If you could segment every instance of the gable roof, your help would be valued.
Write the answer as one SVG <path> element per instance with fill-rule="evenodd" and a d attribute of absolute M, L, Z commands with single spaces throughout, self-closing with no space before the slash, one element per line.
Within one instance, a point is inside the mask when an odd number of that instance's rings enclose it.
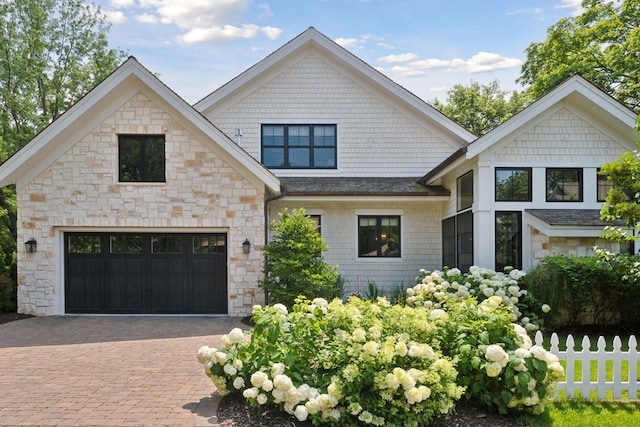
<path fill-rule="evenodd" d="M 466 160 L 474 158 L 486 150 L 490 149 L 496 144 L 509 138 L 546 115 L 550 111 L 561 105 L 579 110 L 590 116 L 593 122 L 606 123 L 608 127 L 623 137 L 632 140 L 639 138 L 635 131 L 637 114 L 624 105 L 582 77 L 576 74 L 542 97 L 500 125 L 471 143 L 457 155 L 451 156 L 419 180 L 420 183 L 429 183 L 439 178 Z"/>
<path fill-rule="evenodd" d="M 399 85 L 318 31 L 314 27 L 310 27 L 302 33 L 271 54 L 195 104 L 195 108 L 207 117 L 212 117 L 216 112 L 225 108 L 260 87 L 265 81 L 279 74 L 283 68 L 294 62 L 301 56 L 313 52 L 342 71 L 345 75 L 379 93 L 387 100 L 393 100 L 423 118 L 427 119 L 433 127 L 450 136 L 461 145 L 465 145 L 477 137 L 403 87 Z"/>
<path fill-rule="evenodd" d="M 280 186 L 278 178 L 234 142 L 185 101 L 163 83 L 133 57 L 129 57 L 125 62 L 63 114 L 38 134 L 26 145 L 0 166 L 0 187 L 15 183 L 20 187 L 34 178 L 74 145 L 79 139 L 90 131 L 140 90 L 144 88 L 144 93 L 182 124 L 218 153 L 245 177 L 256 184 L 261 183 L 278 195 Z"/>

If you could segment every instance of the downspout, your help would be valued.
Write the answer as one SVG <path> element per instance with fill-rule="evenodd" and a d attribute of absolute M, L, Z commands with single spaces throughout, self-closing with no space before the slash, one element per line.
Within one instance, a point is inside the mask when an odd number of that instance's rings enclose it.
<path fill-rule="evenodd" d="M 281 184 L 280 194 L 266 199 L 264 201 L 264 219 L 265 227 L 264 234 L 265 232 L 264 238 L 264 242 L 265 246 L 268 243 L 269 229 L 270 228 L 268 212 L 268 206 L 270 202 L 283 198 L 285 196 L 283 188 Z M 268 303 L 268 293 L 265 289 L 265 305 L 269 304 Z"/>

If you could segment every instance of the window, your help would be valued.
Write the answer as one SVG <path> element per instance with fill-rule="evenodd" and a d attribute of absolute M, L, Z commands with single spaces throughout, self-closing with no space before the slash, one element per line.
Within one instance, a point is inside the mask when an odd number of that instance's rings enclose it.
<path fill-rule="evenodd" d="M 573 202 L 581 202 L 583 196 L 582 181 L 582 169 L 568 168 L 558 168 L 552 169 L 546 169 L 546 202 L 564 201 Z"/>
<path fill-rule="evenodd" d="M 457 179 L 457 210 L 459 211 L 470 208 L 472 207 L 473 199 L 473 172 L 469 171 Z"/>
<path fill-rule="evenodd" d="M 465 271 L 473 265 L 473 214 L 470 210 L 461 214 L 446 219 L 442 221 L 442 232 L 443 238 L 442 242 L 443 250 L 443 265 L 451 268 L 456 267 L 463 271 Z"/>
<path fill-rule="evenodd" d="M 183 245 L 184 237 L 181 235 L 152 235 L 151 238 L 151 252 L 154 254 L 183 254 Z"/>
<path fill-rule="evenodd" d="M 336 158 L 336 125 L 262 125 L 262 163 L 269 168 L 296 169 L 336 169 Z"/>
<path fill-rule="evenodd" d="M 358 216 L 358 257 L 401 257 L 400 234 L 400 216 Z"/>
<path fill-rule="evenodd" d="M 110 235 L 110 250 L 112 254 L 141 254 L 143 251 L 142 240 L 142 236 L 138 235 Z"/>
<path fill-rule="evenodd" d="M 522 235 L 521 231 L 522 225 L 521 216 L 521 212 L 496 212 L 495 233 L 495 267 L 496 271 L 501 271 L 508 266 L 518 269 L 522 269 Z"/>
<path fill-rule="evenodd" d="M 495 201 L 532 201 L 531 182 L 531 168 L 496 168 L 495 173 Z"/>
<path fill-rule="evenodd" d="M 165 139 L 164 135 L 119 135 L 119 182 L 165 182 Z"/>
<path fill-rule="evenodd" d="M 193 237 L 193 254 L 210 254 L 217 253 L 224 254 L 226 249 L 226 235 L 200 235 Z"/>
<path fill-rule="evenodd" d="M 79 254 L 101 254 L 101 240 L 99 235 L 72 234 L 68 236 L 68 253 Z"/>
<path fill-rule="evenodd" d="M 316 230 L 318 234 L 321 234 L 321 229 L 322 225 L 321 220 L 321 215 L 313 214 L 309 215 L 308 216 L 312 222 L 316 225 Z"/>
<path fill-rule="evenodd" d="M 606 176 L 600 174 L 600 169 L 598 169 L 597 176 L 597 202 L 604 202 L 607 194 L 608 194 L 609 190 L 613 188 L 613 183 L 606 178 Z"/>

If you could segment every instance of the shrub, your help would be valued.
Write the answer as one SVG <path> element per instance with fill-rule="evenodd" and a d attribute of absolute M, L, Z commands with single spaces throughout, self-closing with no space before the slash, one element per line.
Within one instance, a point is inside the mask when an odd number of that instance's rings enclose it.
<path fill-rule="evenodd" d="M 456 268 L 431 271 L 421 270 L 416 280 L 417 285 L 407 290 L 406 303 L 413 306 L 422 305 L 429 307 L 440 308 L 454 302 L 458 302 L 473 297 L 478 301 L 482 301 L 494 296 L 500 297 L 501 304 L 509 308 L 512 321 L 521 323 L 528 331 L 533 332 L 541 326 L 542 321 L 541 317 L 543 310 L 547 309 L 546 304 L 542 304 L 526 289 L 520 286 L 520 280 L 526 275 L 518 269 L 511 269 L 507 272 L 503 273 L 488 269 L 472 266 L 466 274 Z"/>
<path fill-rule="evenodd" d="M 224 349 L 201 347 L 198 351 L 198 359 L 220 393 L 240 393 L 254 405 L 274 405 L 302 421 L 310 419 L 314 425 L 347 426 L 367 425 L 404 426 L 426 425 L 436 416 L 451 411 L 466 389 L 466 396 L 498 411 L 525 410 L 539 413 L 554 394 L 554 384 L 563 374 L 563 369 L 555 357 L 540 347 L 532 346 L 525 329 L 511 323 L 513 307 L 506 307 L 499 296 L 493 296 L 478 304 L 474 298 L 446 302 L 445 309 L 419 304 L 414 307 L 390 304 L 384 297 L 366 301 L 353 296 L 345 304 L 337 298 L 329 304 L 323 299 L 298 299 L 290 312 L 281 304 L 254 308 L 255 327 L 249 331 L 249 340 L 239 328 L 223 337 Z"/>
<path fill-rule="evenodd" d="M 0 274 L 0 313 L 11 312 L 15 310 L 16 304 L 15 306 L 16 289 L 13 281 L 8 277 Z"/>
<path fill-rule="evenodd" d="M 443 356 L 437 348 L 437 321 L 428 321 L 428 309 L 391 306 L 385 298 L 366 301 L 355 297 L 344 303 L 338 299 L 329 304 L 323 299 L 299 300 L 290 313 L 281 305 L 254 309 L 255 326 L 250 332 L 250 341 L 243 341 L 242 331 L 234 330 L 223 340 L 226 344 L 224 349 L 200 348 L 198 358 L 220 392 L 240 392 L 254 405 L 272 404 L 302 420 L 310 419 L 314 424 L 334 426 L 354 426 L 366 424 L 382 426 L 416 426 L 426 424 L 437 415 L 451 411 L 464 389 L 455 384 L 456 374 L 452 360 Z"/>
<path fill-rule="evenodd" d="M 286 306 L 291 307 L 298 296 L 321 297 L 329 299 L 341 296 L 343 282 L 339 276 L 336 267 L 330 266 L 324 262 L 323 252 L 327 250 L 327 246 L 322 239 L 321 235 L 316 231 L 316 225 L 305 213 L 304 209 L 290 211 L 286 210 L 280 213 L 278 222 L 272 221 L 270 228 L 275 234 L 271 240 L 264 248 L 265 260 L 264 271 L 264 279 L 259 282 L 259 286 L 267 291 L 268 299 L 270 304 L 280 303 Z"/>
<path fill-rule="evenodd" d="M 540 265 L 531 270 L 525 279 L 528 287 L 536 296 L 549 302 L 552 308 L 547 319 L 553 326 L 566 326 L 574 328 L 584 324 L 591 324 L 599 326 L 611 325 L 621 322 L 630 322 L 637 318 L 640 307 L 640 278 L 638 273 L 640 264 L 637 257 L 610 253 L 599 249 L 594 257 L 563 255 L 557 255 L 544 258 Z"/>

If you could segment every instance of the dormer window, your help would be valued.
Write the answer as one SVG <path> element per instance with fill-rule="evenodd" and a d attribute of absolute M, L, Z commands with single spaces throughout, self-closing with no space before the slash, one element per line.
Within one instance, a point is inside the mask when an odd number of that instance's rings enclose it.
<path fill-rule="evenodd" d="M 262 162 L 266 167 L 274 169 L 334 169 L 338 166 L 336 160 L 337 154 L 337 148 L 336 125 L 262 125 Z"/>

